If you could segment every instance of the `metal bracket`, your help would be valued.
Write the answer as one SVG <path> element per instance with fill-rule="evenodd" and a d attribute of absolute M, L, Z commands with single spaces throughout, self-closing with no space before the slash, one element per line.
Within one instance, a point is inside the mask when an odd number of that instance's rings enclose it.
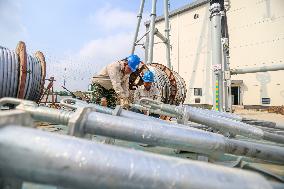
<path fill-rule="evenodd" d="M 70 135 L 78 137 L 84 137 L 85 135 L 85 128 L 84 128 L 87 117 L 90 112 L 96 111 L 94 107 L 84 107 L 82 108 L 78 108 L 71 118 L 70 119 L 68 123 L 69 130 L 68 133 Z"/>
<path fill-rule="evenodd" d="M 224 79 L 226 80 L 230 80 L 231 78 L 231 72 L 229 71 L 225 71 L 224 74 Z"/>
<path fill-rule="evenodd" d="M 179 124 L 183 124 L 186 125 L 188 123 L 189 117 L 188 113 L 186 111 L 186 107 L 183 107 L 182 110 L 182 116 L 181 117 L 177 119 L 177 121 Z"/>

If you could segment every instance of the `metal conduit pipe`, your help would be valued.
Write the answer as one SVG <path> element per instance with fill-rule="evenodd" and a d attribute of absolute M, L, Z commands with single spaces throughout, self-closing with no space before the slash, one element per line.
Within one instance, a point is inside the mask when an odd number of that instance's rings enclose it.
<path fill-rule="evenodd" d="M 163 188 L 196 189 L 203 188 L 214 189 L 218 188 L 222 189 L 229 188 L 235 189 L 239 188 L 248 189 L 272 189 L 272 185 L 261 175 L 247 171 L 210 164 L 208 163 L 182 159 L 154 154 L 107 145 L 63 135 L 58 135 L 30 128 L 26 128 L 17 126 L 5 126 L 0 129 L 0 151 L 6 153 L 0 153 L 0 171 L 2 175 L 27 181 L 57 186 L 72 188 L 88 189 L 99 188 L 121 188 L 125 189 L 144 188 L 150 189 Z"/>
<path fill-rule="evenodd" d="M 93 107 L 97 112 L 103 113 L 111 115 L 115 115 L 127 118 L 139 120 L 159 121 L 164 121 L 162 120 L 141 114 L 121 109 L 118 106 L 115 110 L 114 110 L 110 108 L 101 106 L 96 104 L 89 104 L 84 101 L 72 98 L 65 98 L 60 101 L 60 105 L 66 107 L 70 108 L 75 110 L 79 108 L 89 107 Z M 116 111 L 116 110 L 117 110 L 117 114 Z"/>
<path fill-rule="evenodd" d="M 78 108 L 88 107 L 92 107 L 98 112 L 107 114 L 111 115 L 115 115 L 131 119 L 139 120 L 144 121 L 148 121 L 150 125 L 154 120 L 154 122 L 158 122 L 161 124 L 165 124 L 173 125 L 181 127 L 184 127 L 184 125 L 178 124 L 173 123 L 169 124 L 169 122 L 161 119 L 150 116 L 146 116 L 146 115 L 129 111 L 123 109 L 118 106 L 115 110 L 95 104 L 89 104 L 84 101 L 72 98 L 65 98 L 60 101 L 60 105 L 64 107 L 66 107 L 75 110 Z M 202 130 L 208 129 L 208 126 L 203 125 L 192 122 L 189 122 L 187 126 L 199 129 L 204 129 Z M 165 115 L 170 117 L 174 117 L 176 115 L 170 114 L 165 114 L 165 112 L 163 112 L 156 110 L 150 110 L 150 113 L 152 113 L 160 115 Z M 131 107 L 140 110 L 146 110 L 147 112 L 147 109 L 137 104 L 132 104 Z"/>
<path fill-rule="evenodd" d="M 169 124 L 169 122 L 153 117 L 142 114 L 129 111 L 123 109 L 118 106 L 115 110 L 95 104 L 89 104 L 84 101 L 72 98 L 65 98 L 60 101 L 60 105 L 69 108 L 76 110 L 78 108 L 88 107 L 92 107 L 98 112 L 107 114 L 111 115 L 115 115 L 131 119 L 139 120 L 144 121 L 149 121 L 149 125 L 150 124 L 154 121 L 154 122 L 158 122 L 162 124 Z M 209 127 L 203 125 L 191 122 L 190 122 L 188 126 L 195 128 L 204 129 Z M 131 107 L 141 110 L 148 110 L 141 106 L 136 104 L 132 104 Z M 150 113 L 152 113 L 160 115 L 164 115 L 164 112 L 163 112 L 156 110 L 150 110 Z M 184 127 L 184 125 L 177 124 L 173 124 L 177 126 Z M 166 116 L 170 116 L 171 117 L 176 116 L 171 114 L 167 114 Z M 174 123 L 170 124 L 171 125 Z"/>
<path fill-rule="evenodd" d="M 93 112 L 88 115 L 84 128 L 87 133 L 100 135 L 119 139 L 129 141 L 139 142 L 154 145 L 167 147 L 209 155 L 218 155 L 227 153 L 262 159 L 274 162 L 283 163 L 284 153 L 284 148 L 280 147 L 260 144 L 249 142 L 244 142 L 242 143 L 236 140 L 232 140 L 218 134 L 206 132 L 201 130 L 188 127 L 178 127 L 174 125 L 163 124 L 158 122 L 152 122 L 152 124 L 148 122 L 142 121 L 137 122 L 137 120 L 124 118 L 120 117 L 116 117 L 109 115 L 96 112 Z"/>
<path fill-rule="evenodd" d="M 248 124 L 230 119 L 212 114 L 198 111 L 194 108 L 188 106 L 184 107 L 175 106 L 161 103 L 147 98 L 142 98 L 140 101 L 140 105 L 147 107 L 150 107 L 154 109 L 158 109 L 172 114 L 176 114 L 177 117 L 181 117 L 184 119 L 214 128 L 218 129 L 224 132 L 229 132 L 236 135 L 240 135 L 260 140 L 262 139 L 271 141 L 284 144 L 284 137 L 280 135 L 268 133 L 259 128 L 252 126 Z"/>
<path fill-rule="evenodd" d="M 238 121 L 242 121 L 244 119 L 240 116 L 235 114 L 224 112 L 222 112 L 214 110 L 203 109 L 201 108 L 192 107 L 190 108 L 197 110 L 195 111 L 199 111 L 207 114 L 212 114 L 218 116 L 224 117 L 230 119 Z"/>
<path fill-rule="evenodd" d="M 129 141 L 140 142 L 153 145 L 173 148 L 205 154 L 212 155 L 226 153 L 245 156 L 262 159 L 272 162 L 280 163 L 284 163 L 284 151 L 282 147 L 260 144 L 251 142 L 237 143 L 221 135 L 207 132 L 201 130 L 188 127 L 184 128 L 169 124 L 165 124 L 157 122 L 140 121 L 96 112 L 84 111 L 69 112 L 45 107 L 41 107 L 35 106 L 35 103 L 25 101 L 16 107 L 18 109 L 30 113 L 32 117 L 36 120 L 51 122 L 66 125 L 75 124 L 77 127 L 70 128 L 70 132 L 77 131 L 76 135 L 81 136 L 87 133 L 105 136 Z M 0 101 L 0 105 L 8 102 L 2 99 Z"/>
<path fill-rule="evenodd" d="M 84 101 L 72 98 L 65 98 L 60 101 L 60 105 L 69 108 L 76 110 L 78 108 L 88 107 L 92 107 L 98 112 L 107 114 L 111 115 L 115 115 L 131 119 L 139 120 L 144 121 L 155 122 L 159 122 L 162 124 L 169 124 L 169 122 L 161 119 L 130 111 L 126 110 L 123 109 L 118 106 L 115 110 L 95 104 L 89 104 Z M 187 125 L 194 128 L 198 128 L 202 129 L 207 128 L 209 127 L 203 125 L 191 122 Z M 150 110 L 150 113 L 152 113 L 160 115 L 164 115 L 172 117 L 176 116 L 175 115 L 171 114 L 165 114 L 165 112 L 162 112 L 158 110 Z M 132 104 L 131 107 L 141 110 L 148 110 L 145 108 L 137 104 Z M 182 127 L 184 127 L 184 125 L 177 124 L 171 123 L 170 125 L 174 124 L 175 125 Z"/>
<path fill-rule="evenodd" d="M 201 108 L 191 107 L 192 109 L 196 109 L 196 111 L 200 111 L 200 112 L 208 114 L 214 114 L 214 115 L 223 117 L 234 120 L 239 121 L 246 123 L 250 125 L 266 127 L 270 129 L 284 129 L 282 128 L 274 122 L 267 121 L 261 120 L 251 119 L 245 118 L 241 116 L 234 114 L 226 112 L 221 112 L 213 110 L 203 109 Z"/>
<path fill-rule="evenodd" d="M 236 69 L 232 69 L 231 72 L 232 75 L 242 74 L 253 73 L 262 72 L 275 71 L 284 70 L 284 64 L 281 64 L 277 65 L 273 65 L 260 67 L 250 68 Z"/>
<path fill-rule="evenodd" d="M 261 129 L 251 125 L 241 122 L 229 119 L 224 117 L 207 114 L 206 114 L 199 112 L 192 111 L 190 107 L 188 107 L 183 110 L 186 115 L 187 113 L 187 115 L 191 121 L 201 123 L 199 124 L 207 125 L 214 128 L 219 129 L 225 132 L 229 132 L 233 134 L 245 136 L 249 138 L 252 138 L 260 140 L 261 139 L 284 144 L 284 137 L 280 135 L 274 134 L 264 131 Z"/>

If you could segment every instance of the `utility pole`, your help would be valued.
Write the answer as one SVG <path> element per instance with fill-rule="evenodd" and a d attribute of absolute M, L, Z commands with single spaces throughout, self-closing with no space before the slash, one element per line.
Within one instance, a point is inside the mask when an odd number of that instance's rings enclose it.
<path fill-rule="evenodd" d="M 169 17 L 169 0 L 164 0 L 164 10 L 165 26 L 165 30 L 166 46 L 166 55 L 167 67 L 171 69 L 172 68 L 171 61 L 171 57 L 170 55 L 171 51 L 170 38 L 170 34 Z"/>
<path fill-rule="evenodd" d="M 230 8 L 228 0 L 220 0 L 221 10 L 221 30 L 222 40 L 221 38 L 222 44 L 223 61 L 222 68 L 223 83 L 224 89 L 223 87 L 224 95 L 224 102 L 223 100 L 224 111 L 229 112 L 233 111 L 232 110 L 231 88 L 231 81 L 230 64 L 229 45 L 229 37 L 226 12 Z"/>
<path fill-rule="evenodd" d="M 141 0 L 141 2 L 139 12 L 137 16 L 138 20 L 136 29 L 134 37 L 133 45 L 132 47 L 131 54 L 134 54 L 137 40 L 140 28 L 142 17 L 144 8 L 145 0 Z"/>
<path fill-rule="evenodd" d="M 153 63 L 153 54 L 154 40 L 154 36 L 156 31 L 155 27 L 156 13 L 156 8 L 157 0 L 152 0 L 152 9 L 150 17 L 151 17 L 150 28 L 149 39 L 148 54 L 147 63 L 149 64 Z"/>
<path fill-rule="evenodd" d="M 211 19 L 212 39 L 212 66 L 214 70 L 213 78 L 215 85 L 213 90 L 215 94 L 213 98 L 213 100 L 214 108 L 218 111 L 223 111 L 223 83 L 222 62 L 222 54 L 221 33 L 221 16 L 220 12 L 221 8 L 220 5 L 220 1 L 216 0 L 210 3 L 210 10 L 211 14 L 210 19 Z"/>

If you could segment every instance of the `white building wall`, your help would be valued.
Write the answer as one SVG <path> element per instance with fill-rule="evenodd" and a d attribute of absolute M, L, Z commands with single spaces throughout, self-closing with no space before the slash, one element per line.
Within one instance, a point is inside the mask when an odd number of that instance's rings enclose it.
<path fill-rule="evenodd" d="M 203 96 L 196 98 L 200 98 L 202 104 L 212 104 L 212 92 L 211 59 L 210 45 L 211 35 L 209 24 L 209 6 L 207 4 L 196 8 L 192 11 L 182 13 L 175 16 L 170 19 L 171 25 L 171 39 L 172 50 L 171 57 L 173 69 L 176 71 L 185 79 L 188 93 L 185 103 L 194 103 L 195 99 L 193 93 L 195 88 L 202 88 Z M 162 44 L 155 45 L 154 52 L 154 62 L 166 64 L 165 53 L 165 45 L 161 43 Z M 159 31 L 164 31 L 164 22 L 160 22 L 156 24 Z M 199 14 L 199 19 L 194 19 L 195 13 Z M 155 37 L 156 43 L 160 40 Z"/>
<path fill-rule="evenodd" d="M 231 68 L 239 68 L 263 66 L 280 64 L 284 64 L 284 0 L 231 0 L 231 8 L 228 12 L 228 18 L 230 41 Z M 242 88 L 243 96 L 243 104 L 248 105 L 261 105 L 261 98 L 271 98 L 271 105 L 284 105 L 284 71 L 275 72 L 257 73 L 233 76 L 232 79 L 243 80 L 244 84 Z"/>
<path fill-rule="evenodd" d="M 230 57 L 231 68 L 240 68 L 278 64 L 284 64 L 284 0 L 231 0 L 231 9 L 227 12 L 230 41 Z M 212 104 L 213 99 L 212 92 L 213 92 L 211 62 L 211 33 L 209 15 L 209 4 L 205 4 L 198 7 L 176 15 L 170 18 L 171 31 L 172 59 L 172 63 L 173 69 L 179 73 L 186 81 L 188 93 L 185 103 L 193 104 L 196 98 L 201 98 L 201 104 Z M 253 74 L 237 75 L 231 78 L 235 80 L 243 80 L 243 84 L 241 87 L 242 95 L 241 93 L 243 105 L 261 105 L 261 98 L 271 98 L 271 105 L 284 105 L 284 71 L 270 72 Z M 162 63 L 166 65 L 165 47 L 162 42 L 154 46 L 154 62 Z M 202 88 L 203 97 L 194 96 L 194 88 Z M 157 27 L 162 34 L 164 31 L 164 21 L 157 22 Z M 194 19 L 194 14 L 198 14 L 200 18 Z M 161 42 L 157 37 L 154 42 Z"/>

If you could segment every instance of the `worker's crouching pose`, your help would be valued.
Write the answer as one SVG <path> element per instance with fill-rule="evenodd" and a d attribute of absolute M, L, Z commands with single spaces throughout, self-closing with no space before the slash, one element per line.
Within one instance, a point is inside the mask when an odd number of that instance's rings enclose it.
<path fill-rule="evenodd" d="M 154 73 L 150 71 L 146 71 L 143 76 L 143 85 L 138 87 L 135 91 L 134 96 L 134 102 L 135 104 L 139 104 L 139 100 L 142 98 L 147 98 L 158 101 L 161 101 L 161 95 L 159 90 L 154 84 Z M 159 118 L 160 116 L 156 114 L 149 114 L 149 112 L 145 111 L 144 114 L 148 115 Z M 133 111 L 143 113 L 138 110 L 134 110 L 133 108 Z"/>
<path fill-rule="evenodd" d="M 114 108 L 118 104 L 125 108 L 129 108 L 129 77 L 131 73 L 136 71 L 140 63 L 140 58 L 136 55 L 130 55 L 129 57 L 124 59 L 120 61 L 115 62 L 106 66 L 106 67 L 101 70 L 99 74 L 93 77 L 92 81 L 93 85 L 93 94 L 94 98 L 93 101 L 99 105 L 102 97 L 106 97 L 108 106 Z"/>

